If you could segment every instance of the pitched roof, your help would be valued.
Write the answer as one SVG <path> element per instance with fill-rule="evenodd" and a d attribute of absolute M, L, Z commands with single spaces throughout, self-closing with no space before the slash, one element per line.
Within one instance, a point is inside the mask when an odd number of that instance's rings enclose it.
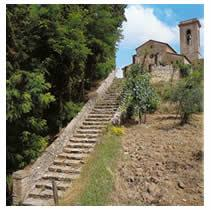
<path fill-rule="evenodd" d="M 170 48 L 173 52 L 177 54 L 177 53 L 169 44 L 162 42 L 154 40 L 148 40 L 148 41 L 144 43 L 135 49 L 137 50 L 137 49 L 142 47 L 148 43 L 152 41 L 153 42 L 158 43 L 164 45 L 165 45 Z"/>
<path fill-rule="evenodd" d="M 166 52 L 166 53 L 174 55 L 184 57 L 190 64 L 191 62 L 185 55 L 181 54 L 174 53 Z"/>

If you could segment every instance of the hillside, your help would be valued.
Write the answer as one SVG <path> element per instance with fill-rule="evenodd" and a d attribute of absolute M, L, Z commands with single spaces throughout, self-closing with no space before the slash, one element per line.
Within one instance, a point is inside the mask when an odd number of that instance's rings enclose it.
<path fill-rule="evenodd" d="M 158 114 L 150 114 L 146 125 L 126 125 L 125 134 L 122 139 L 122 154 L 119 159 L 117 168 L 115 174 L 115 185 L 114 190 L 111 195 L 111 205 L 203 205 L 203 119 L 203 115 L 194 115 L 190 123 L 182 127 L 178 125 L 179 120 L 174 115 Z"/>

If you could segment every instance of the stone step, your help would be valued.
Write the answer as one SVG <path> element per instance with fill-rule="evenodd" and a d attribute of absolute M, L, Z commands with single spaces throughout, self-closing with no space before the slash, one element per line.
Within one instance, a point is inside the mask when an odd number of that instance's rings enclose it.
<path fill-rule="evenodd" d="M 110 114 L 100 113 L 90 113 L 88 116 L 88 118 L 111 118 L 113 114 L 108 113 Z"/>
<path fill-rule="evenodd" d="M 118 98 L 119 97 L 121 93 L 120 92 L 116 93 L 112 93 L 110 90 L 109 92 L 107 91 L 104 96 L 103 98 Z"/>
<path fill-rule="evenodd" d="M 75 148 L 76 149 L 81 148 L 79 149 L 84 148 L 89 148 L 87 149 L 91 148 L 94 148 L 95 144 L 91 143 L 84 142 L 82 143 L 77 143 L 79 142 L 75 143 L 71 142 L 73 143 L 69 143 L 64 147 L 67 148 Z"/>
<path fill-rule="evenodd" d="M 101 122 L 102 121 L 103 122 L 107 122 L 111 120 L 111 118 L 87 118 L 85 119 L 86 123 L 88 121 L 96 121 Z"/>
<path fill-rule="evenodd" d="M 107 103 L 105 100 L 104 102 L 98 103 L 97 102 L 96 106 L 118 106 L 120 104 L 116 103 Z"/>
<path fill-rule="evenodd" d="M 119 102 L 119 98 L 118 97 L 114 97 L 112 96 L 106 95 L 103 100 L 103 102 Z"/>
<path fill-rule="evenodd" d="M 50 180 L 41 179 L 35 186 L 37 188 L 48 189 L 52 190 L 53 189 L 52 185 L 52 181 Z M 69 183 L 70 182 L 59 181 L 55 181 L 56 185 L 58 190 L 64 191 L 71 186 L 71 182 Z"/>
<path fill-rule="evenodd" d="M 113 93 L 112 91 L 108 91 L 105 93 L 105 97 L 109 97 L 112 98 L 110 97 L 116 98 L 120 96 L 120 93 Z"/>
<path fill-rule="evenodd" d="M 84 120 L 83 125 L 107 125 L 109 121 L 85 121 Z"/>
<path fill-rule="evenodd" d="M 80 134 L 98 134 L 102 133 L 102 129 L 77 129 L 77 133 Z"/>
<path fill-rule="evenodd" d="M 99 135 L 99 133 L 90 134 L 86 134 L 76 133 L 76 135 L 75 133 L 73 137 L 75 138 L 79 138 L 92 139 L 97 138 Z"/>
<path fill-rule="evenodd" d="M 68 141 L 71 143 L 87 143 L 92 144 L 96 143 L 97 139 L 95 138 L 92 139 L 88 138 L 90 139 L 86 138 L 73 138 Z"/>
<path fill-rule="evenodd" d="M 79 174 L 81 170 L 81 166 L 80 168 L 74 168 L 70 166 L 63 166 L 55 165 L 51 165 L 48 169 L 49 171 L 54 172 L 64 173 L 75 174 Z"/>
<path fill-rule="evenodd" d="M 87 154 L 71 154 L 63 152 L 63 153 L 60 154 L 56 157 L 62 158 L 66 158 L 72 160 L 81 160 L 87 157 Z"/>
<path fill-rule="evenodd" d="M 116 111 L 116 109 L 94 109 L 89 113 L 92 114 L 106 114 L 113 115 Z"/>
<path fill-rule="evenodd" d="M 93 149 L 93 146 L 90 150 L 90 148 L 72 148 L 66 147 L 62 150 L 66 153 L 75 154 L 81 154 L 85 153 L 86 154 L 90 153 Z"/>
<path fill-rule="evenodd" d="M 107 125 L 84 125 L 80 126 L 80 129 L 89 130 L 90 128 L 90 130 L 94 129 L 98 129 L 101 130 L 107 127 L 105 126 Z"/>
<path fill-rule="evenodd" d="M 109 104 L 103 103 L 99 103 L 95 105 L 94 108 L 98 107 L 109 108 L 114 108 L 118 107 L 118 104 Z"/>
<path fill-rule="evenodd" d="M 70 182 L 78 178 L 79 176 L 79 174 L 70 174 L 55 172 L 47 172 L 42 178 L 44 179 L 61 181 L 65 181 Z"/>
<path fill-rule="evenodd" d="M 35 188 L 28 196 L 28 197 L 33 198 L 50 199 L 48 198 L 52 199 L 53 197 L 53 191 L 49 189 Z M 63 194 L 59 189 L 58 192 L 58 197 L 61 198 Z"/>
<path fill-rule="evenodd" d="M 117 109 L 118 107 L 119 106 L 109 105 L 95 105 L 94 109 Z"/>
<path fill-rule="evenodd" d="M 86 162 L 83 160 L 73 160 L 62 158 L 58 158 L 58 157 L 54 160 L 53 165 L 66 166 L 71 166 L 73 168 L 79 168 Z"/>
<path fill-rule="evenodd" d="M 111 103 L 116 103 L 114 104 L 119 103 L 119 98 L 117 97 L 111 97 L 110 95 L 108 96 L 107 94 L 106 96 L 101 99 L 102 100 L 97 101 L 97 104 L 102 103 L 106 103 L 106 104 L 110 102 Z"/>
<path fill-rule="evenodd" d="M 28 197 L 22 204 L 24 206 L 47 206 L 54 205 L 54 203 L 53 199 L 41 198 L 32 198 Z"/>

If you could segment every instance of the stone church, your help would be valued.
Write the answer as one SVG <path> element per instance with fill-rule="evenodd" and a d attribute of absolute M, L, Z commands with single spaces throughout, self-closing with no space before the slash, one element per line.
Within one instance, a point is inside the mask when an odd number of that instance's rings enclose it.
<path fill-rule="evenodd" d="M 124 67 L 123 70 L 124 77 L 126 77 L 129 70 L 132 64 L 133 64 L 139 64 L 143 66 L 146 71 L 150 72 L 152 76 L 152 80 L 157 81 L 169 81 L 173 77 L 174 80 L 179 79 L 180 73 L 178 69 L 176 71 L 174 68 L 173 63 L 177 61 L 181 62 L 185 64 L 191 64 L 196 61 L 200 59 L 200 30 L 201 24 L 196 18 L 188 20 L 179 23 L 180 35 L 180 50 L 181 54 L 178 53 L 167 43 L 162 42 L 154 40 L 150 40 L 136 48 L 136 54 L 132 56 L 132 62 L 133 63 L 129 65 Z"/>

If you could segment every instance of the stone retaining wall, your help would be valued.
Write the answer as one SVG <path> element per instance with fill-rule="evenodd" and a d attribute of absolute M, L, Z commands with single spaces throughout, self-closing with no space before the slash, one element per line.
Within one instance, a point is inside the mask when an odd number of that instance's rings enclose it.
<path fill-rule="evenodd" d="M 42 154 L 33 164 L 30 168 L 28 168 L 14 172 L 13 175 L 13 205 L 17 205 L 21 204 L 28 194 L 30 190 L 35 184 L 44 174 L 52 163 L 57 155 L 62 152 L 63 149 L 73 135 L 76 129 L 86 117 L 92 109 L 96 103 L 105 93 L 112 83 L 115 77 L 116 71 L 117 70 L 113 70 L 109 75 L 103 82 L 97 90 L 96 92 L 97 94 L 86 103 L 82 109 L 72 121 L 66 126 L 64 130 L 59 136 Z"/>
<path fill-rule="evenodd" d="M 171 81 L 169 80 L 173 79 L 173 81 L 178 80 L 180 77 L 180 73 L 179 69 L 174 70 L 172 65 L 168 65 L 164 66 L 153 66 L 150 73 L 152 77 L 152 82 L 162 82 L 160 81 L 166 82 Z"/>

